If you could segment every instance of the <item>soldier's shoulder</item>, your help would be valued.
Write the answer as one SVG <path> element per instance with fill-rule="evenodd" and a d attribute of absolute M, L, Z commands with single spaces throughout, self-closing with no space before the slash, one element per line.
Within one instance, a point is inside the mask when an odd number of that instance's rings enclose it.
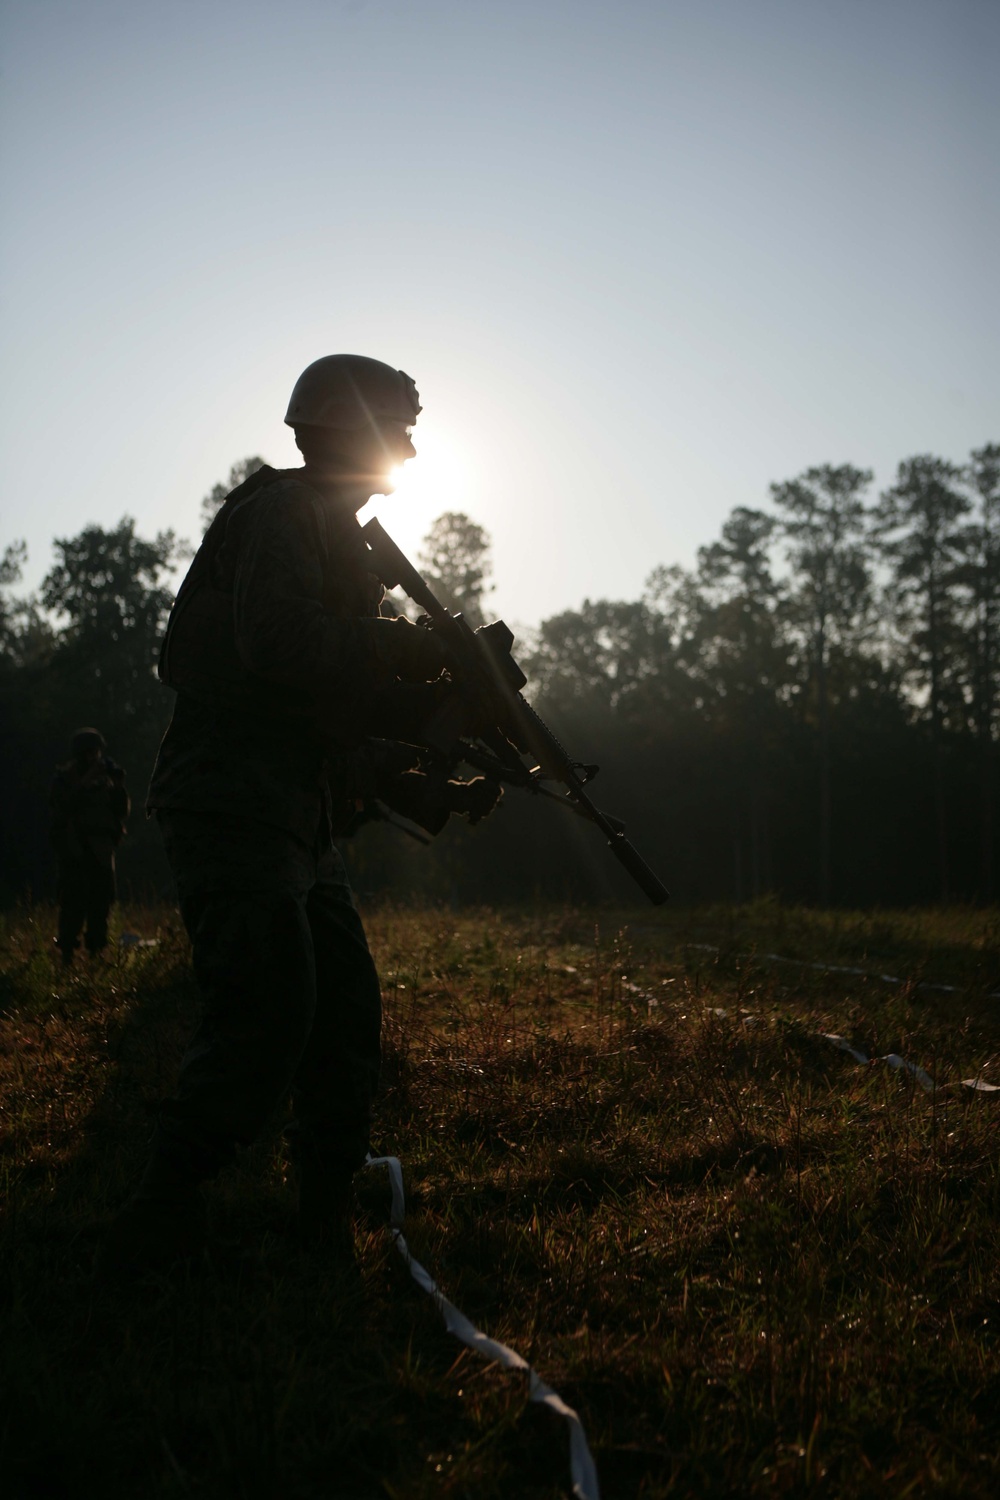
<path fill-rule="evenodd" d="M 300 468 L 290 469 L 269 469 L 257 492 L 259 496 L 279 496 L 300 494 L 304 497 L 320 498 L 314 487 L 307 482 L 304 469 Z"/>
<path fill-rule="evenodd" d="M 322 498 L 315 488 L 305 480 L 301 469 L 274 470 L 260 486 L 253 497 L 252 505 L 247 508 L 247 517 L 253 517 L 257 524 L 270 525 L 277 520 L 320 510 L 322 506 Z"/>

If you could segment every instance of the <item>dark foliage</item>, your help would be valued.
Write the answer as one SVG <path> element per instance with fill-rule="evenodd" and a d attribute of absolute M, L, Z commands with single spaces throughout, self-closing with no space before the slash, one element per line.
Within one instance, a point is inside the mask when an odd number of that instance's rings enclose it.
<path fill-rule="evenodd" d="M 773 511 L 736 508 L 691 571 L 659 566 L 638 601 L 592 600 L 544 621 L 517 653 L 531 677 L 530 698 L 579 759 L 603 766 L 593 791 L 599 804 L 625 820 L 638 846 L 682 901 L 752 898 L 771 891 L 792 899 L 845 905 L 996 898 L 997 707 L 1000 670 L 1000 444 L 988 444 L 964 468 L 927 455 L 906 460 L 880 501 L 865 503 L 872 475 L 851 465 L 822 465 L 772 487 Z M 109 532 L 94 526 L 55 544 L 57 559 L 36 600 L 14 596 L 24 552 L 16 543 L 0 561 L 0 769 L 4 783 L 3 894 L 45 889 L 51 877 L 45 830 L 45 798 L 52 769 L 79 723 L 100 724 L 140 803 L 170 701 L 153 676 L 159 636 L 169 602 L 168 571 L 184 550 L 170 533 L 145 542 L 127 518 Z M 515 791 L 479 830 L 450 826 L 429 851 L 389 828 L 368 826 L 347 850 L 359 887 L 370 892 L 418 890 L 449 902 L 546 896 L 612 900 L 632 893 L 594 828 Z M 448 514 L 435 522 L 422 554 L 432 584 L 472 621 L 480 620 L 491 573 L 488 535 L 464 515 Z M 120 861 L 124 882 L 147 892 L 166 884 L 156 839 L 137 811 Z M 237 480 L 260 465 L 255 457 L 232 467 Z"/>
<path fill-rule="evenodd" d="M 104 733 L 113 756 L 127 769 L 135 807 L 123 865 L 126 880 L 158 889 L 166 880 L 155 835 L 146 825 L 140 809 L 150 766 L 169 714 L 169 703 L 154 674 L 159 640 L 173 594 L 167 581 L 172 565 L 186 553 L 171 531 L 148 541 L 136 535 L 134 520 L 126 516 L 111 531 L 88 525 L 77 537 L 54 542 L 57 561 L 45 578 L 38 598 L 5 607 L 7 628 L 0 644 L 0 774 L 4 786 L 2 888 L 6 899 L 52 885 L 52 863 L 47 834 L 47 798 L 55 766 L 67 759 L 69 737 L 82 725 L 95 725 Z"/>

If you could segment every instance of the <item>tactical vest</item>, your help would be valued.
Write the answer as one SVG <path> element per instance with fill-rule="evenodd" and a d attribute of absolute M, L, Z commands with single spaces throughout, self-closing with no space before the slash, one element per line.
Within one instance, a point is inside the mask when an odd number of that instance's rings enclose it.
<path fill-rule="evenodd" d="M 209 528 L 185 578 L 170 613 L 158 663 L 158 678 L 171 688 L 214 706 L 242 713 L 292 717 L 307 723 L 315 718 L 315 698 L 306 691 L 269 682 L 248 670 L 241 657 L 236 642 L 234 593 L 217 566 L 233 524 L 269 485 L 285 476 L 266 464 L 228 495 Z M 377 616 L 383 592 L 382 584 L 365 568 L 366 552 L 355 517 L 338 515 L 322 499 L 318 508 L 323 530 L 323 608 L 338 619 Z"/>

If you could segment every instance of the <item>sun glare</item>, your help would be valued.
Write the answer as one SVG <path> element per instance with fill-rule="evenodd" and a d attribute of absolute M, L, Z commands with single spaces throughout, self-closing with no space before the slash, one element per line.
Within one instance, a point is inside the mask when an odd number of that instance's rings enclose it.
<path fill-rule="evenodd" d="M 375 514 L 401 545 L 409 549 L 421 540 L 434 520 L 445 511 L 464 511 L 474 516 L 476 505 L 476 489 L 469 466 L 459 446 L 443 433 L 429 425 L 424 429 L 419 423 L 414 433 L 415 457 L 393 470 L 391 475 L 395 488 L 391 495 L 374 497 L 358 516 L 363 523 Z"/>

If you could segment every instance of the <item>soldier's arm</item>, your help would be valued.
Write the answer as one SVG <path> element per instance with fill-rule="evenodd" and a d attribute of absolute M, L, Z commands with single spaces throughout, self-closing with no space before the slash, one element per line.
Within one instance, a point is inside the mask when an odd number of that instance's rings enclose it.
<path fill-rule="evenodd" d="M 447 653 L 431 634 L 405 621 L 379 618 L 339 618 L 327 608 L 323 596 L 322 535 L 314 497 L 304 485 L 277 486 L 257 500 L 241 541 L 234 576 L 236 646 L 247 668 L 267 680 L 311 692 L 320 697 L 332 693 L 366 697 L 398 677 L 417 681 L 437 677 Z"/>
<path fill-rule="evenodd" d="M 68 791 L 61 777 L 57 775 L 53 780 L 50 788 L 49 801 L 50 823 L 50 836 L 53 843 L 58 843 L 64 835 L 69 819 L 70 811 Z"/>
<path fill-rule="evenodd" d="M 129 816 L 131 809 L 130 797 L 126 788 L 124 771 L 113 763 L 108 761 L 108 771 L 111 781 L 109 800 L 109 806 L 112 814 L 118 821 L 121 827 L 121 836 L 124 836 L 124 826 Z"/>

